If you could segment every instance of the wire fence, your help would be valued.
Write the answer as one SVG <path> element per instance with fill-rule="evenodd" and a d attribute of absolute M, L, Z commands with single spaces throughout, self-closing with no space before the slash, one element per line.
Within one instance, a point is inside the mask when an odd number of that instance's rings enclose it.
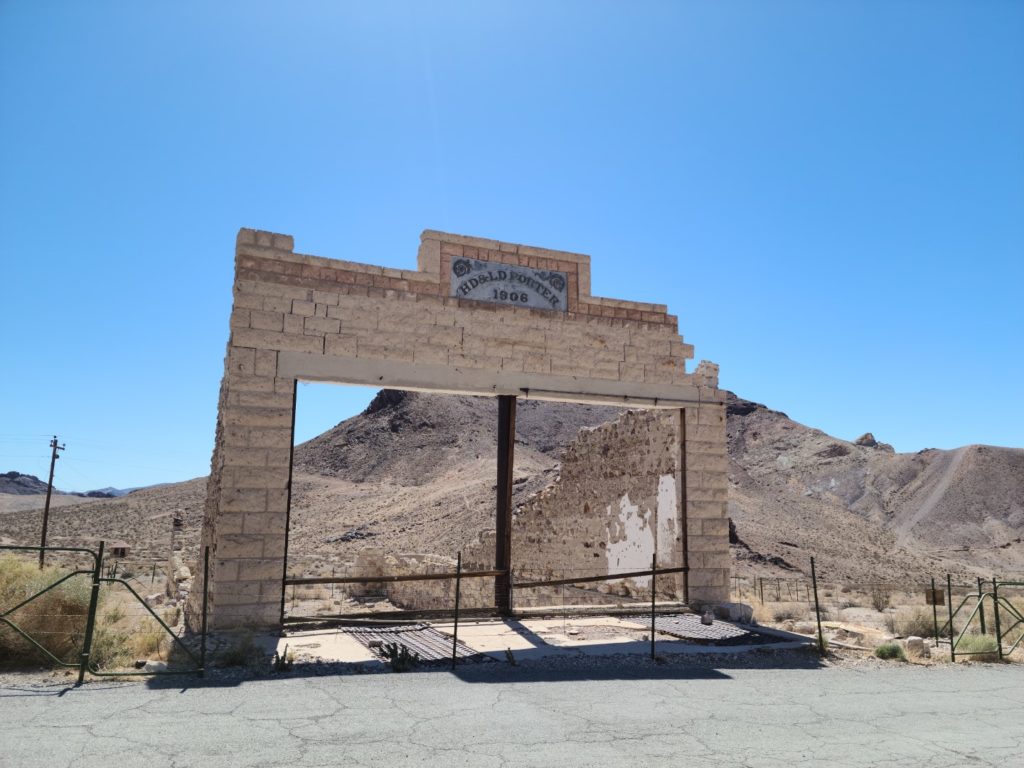
<path fill-rule="evenodd" d="M 564 612 L 644 607 L 652 601 L 650 565 L 621 576 L 599 572 L 593 568 L 513 568 L 505 585 L 503 571 L 492 570 L 483 565 L 464 565 L 460 583 L 456 584 L 456 564 L 461 559 L 422 555 L 406 555 L 398 557 L 383 557 L 372 563 L 324 564 L 291 560 L 284 584 L 284 619 L 351 618 L 407 613 L 413 615 L 450 614 L 453 609 L 457 585 L 462 611 L 493 614 L 503 610 L 497 599 L 503 589 L 509 594 L 509 608 L 516 611 Z M 657 563 L 655 598 L 660 603 L 681 606 L 685 589 L 682 566 Z"/>
<path fill-rule="evenodd" d="M 49 567 L 39 568 L 35 559 L 41 547 L 0 545 L 0 644 L 0 660 L 14 666 L 32 661 L 79 668 L 79 683 L 87 672 L 94 675 L 203 673 L 205 662 L 205 613 L 207 581 L 205 576 L 199 585 L 203 599 L 202 630 L 199 637 L 186 637 L 180 601 L 168 596 L 166 571 L 150 561 L 127 561 L 105 557 L 102 541 L 97 549 L 44 547 Z"/>
<path fill-rule="evenodd" d="M 998 657 L 1004 653 L 1013 658 L 1024 656 L 1021 650 L 1024 631 L 1024 579 L 967 578 L 944 575 L 902 580 L 852 581 L 818 580 L 816 596 L 813 580 L 807 577 L 730 577 L 731 600 L 751 604 L 756 622 L 807 635 L 817 634 L 820 618 L 823 640 L 841 646 L 872 650 L 884 644 L 916 637 L 926 641 L 930 651 L 953 656 Z"/>

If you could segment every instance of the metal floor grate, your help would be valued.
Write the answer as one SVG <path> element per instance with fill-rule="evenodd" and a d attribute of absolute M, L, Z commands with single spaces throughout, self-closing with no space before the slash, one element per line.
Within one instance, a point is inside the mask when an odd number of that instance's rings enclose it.
<path fill-rule="evenodd" d="M 363 645 L 379 658 L 384 659 L 382 647 L 386 644 L 397 643 L 418 654 L 422 662 L 441 661 L 450 661 L 452 657 L 452 641 L 451 637 L 425 624 L 419 624 L 387 626 L 363 626 L 342 628 L 342 632 L 351 636 Z M 456 649 L 457 659 L 474 662 L 491 661 L 489 657 L 459 642 Z"/>
<path fill-rule="evenodd" d="M 671 635 L 680 639 L 710 645 L 752 645 L 778 642 L 778 638 L 760 634 L 755 631 L 716 619 L 712 625 L 702 625 L 700 616 L 693 614 L 682 614 L 678 615 L 658 615 L 655 619 L 655 627 L 656 631 Z M 630 616 L 627 620 L 650 627 L 650 616 Z"/>

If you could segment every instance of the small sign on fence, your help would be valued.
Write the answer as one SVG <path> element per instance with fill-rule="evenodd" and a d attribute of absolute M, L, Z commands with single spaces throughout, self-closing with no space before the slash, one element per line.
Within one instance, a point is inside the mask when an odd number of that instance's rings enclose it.
<path fill-rule="evenodd" d="M 940 589 L 925 589 L 926 605 L 936 605 L 940 606 L 945 604 L 945 597 L 944 590 Z"/>

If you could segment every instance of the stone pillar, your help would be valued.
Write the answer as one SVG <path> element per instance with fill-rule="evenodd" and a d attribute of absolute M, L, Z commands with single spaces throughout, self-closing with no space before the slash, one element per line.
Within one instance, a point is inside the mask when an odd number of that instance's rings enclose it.
<path fill-rule="evenodd" d="M 286 294 L 296 290 L 283 285 L 276 296 L 263 285 L 259 294 L 246 280 L 236 279 L 234 287 L 234 310 L 221 387 L 217 426 L 200 551 L 210 545 L 209 626 L 213 629 L 279 626 L 286 559 L 296 380 L 277 377 L 278 349 L 257 348 L 251 322 L 268 326 L 254 332 L 283 341 L 283 313 L 296 298 Z M 201 596 L 194 590 L 189 612 L 189 626 L 197 626 Z M 291 239 L 276 235 L 264 245 L 291 252 Z M 240 313 L 245 314 L 245 325 L 237 320 Z M 256 234 L 244 230 L 240 237 Z"/>
<path fill-rule="evenodd" d="M 730 555 L 728 545 L 727 497 L 728 489 L 728 463 L 726 439 L 726 411 L 723 403 L 715 402 L 686 409 L 684 420 L 685 496 L 689 574 L 689 604 L 727 602 L 729 598 Z"/>

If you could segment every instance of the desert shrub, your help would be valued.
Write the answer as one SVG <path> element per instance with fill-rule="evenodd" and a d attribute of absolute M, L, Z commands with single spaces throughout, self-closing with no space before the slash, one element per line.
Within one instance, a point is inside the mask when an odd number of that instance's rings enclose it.
<path fill-rule="evenodd" d="M 850 596 L 838 600 L 837 606 L 840 611 L 848 608 L 855 608 L 862 607 L 863 603 L 857 598 Z"/>
<path fill-rule="evenodd" d="M 140 623 L 130 638 L 130 646 L 134 656 L 141 658 L 152 658 L 162 656 L 164 649 L 170 641 L 170 636 L 157 622 L 151 619 L 146 619 Z"/>
<path fill-rule="evenodd" d="M 101 670 L 121 669 L 129 665 L 134 661 L 129 644 L 129 633 L 104 622 L 97 622 L 93 634 L 89 663 L 90 667 Z"/>
<path fill-rule="evenodd" d="M 869 595 L 871 605 L 876 611 L 881 612 L 890 607 L 891 595 L 891 591 L 887 588 L 883 586 L 875 586 L 871 588 Z"/>
<path fill-rule="evenodd" d="M 162 613 L 162 620 L 170 627 L 175 627 L 181 619 L 181 610 L 180 606 L 168 606 Z"/>
<path fill-rule="evenodd" d="M 789 620 L 803 620 L 807 615 L 807 609 L 805 605 L 801 603 L 781 603 L 772 607 L 772 616 L 775 621 L 779 622 Z"/>
<path fill-rule="evenodd" d="M 263 653 L 255 642 L 252 632 L 245 631 L 236 635 L 228 645 L 217 653 L 216 662 L 221 666 L 229 667 L 246 666 L 254 668 L 259 667 L 263 661 Z"/>
<path fill-rule="evenodd" d="M 397 672 L 404 672 L 412 669 L 419 665 L 421 659 L 418 653 L 410 651 L 407 646 L 397 643 L 388 643 L 383 646 L 382 651 L 385 658 L 391 665 L 392 671 Z"/>
<path fill-rule="evenodd" d="M 971 654 L 972 659 L 978 661 L 998 661 L 998 655 L 996 641 L 993 636 L 968 634 L 961 638 L 956 648 L 956 654 Z"/>
<path fill-rule="evenodd" d="M 84 575 L 72 578 L 17 610 L 8 618 L 56 657 L 65 661 L 76 662 L 84 631 L 90 596 L 90 580 Z M 66 575 L 66 569 L 48 568 L 40 571 L 34 562 L 11 557 L 0 558 L 0 610 L 7 610 Z M 0 625 L 0 655 L 3 665 L 12 667 L 32 666 L 49 660 L 8 625 Z"/>
<path fill-rule="evenodd" d="M 903 637 L 915 636 L 926 637 L 933 636 L 935 629 L 934 617 L 931 610 L 923 607 L 917 607 L 906 609 L 901 609 L 887 618 L 887 624 L 891 619 L 891 633 Z"/>
<path fill-rule="evenodd" d="M 875 656 L 880 659 L 887 660 L 897 660 L 906 661 L 906 656 L 903 648 L 899 643 L 889 642 L 878 646 L 875 650 Z"/>
<path fill-rule="evenodd" d="M 115 605 L 108 609 L 102 617 L 103 621 L 108 624 L 116 624 L 125 618 L 126 614 L 122 606 Z"/>

